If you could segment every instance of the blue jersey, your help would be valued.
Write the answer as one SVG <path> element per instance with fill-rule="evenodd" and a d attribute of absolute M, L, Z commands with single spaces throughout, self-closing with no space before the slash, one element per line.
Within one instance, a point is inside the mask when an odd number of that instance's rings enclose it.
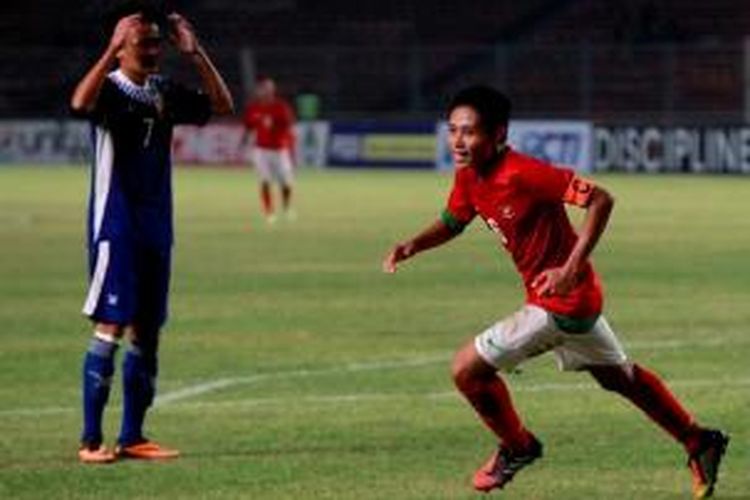
<path fill-rule="evenodd" d="M 91 281 L 83 312 L 94 320 L 125 325 L 135 322 L 159 326 L 166 320 L 171 246 L 173 238 L 172 220 L 171 143 L 173 126 L 181 123 L 204 124 L 211 115 L 210 101 L 205 94 L 187 89 L 159 76 L 150 76 L 144 86 L 136 85 L 119 70 L 109 74 L 102 87 L 95 107 L 87 116 L 91 122 L 94 149 L 88 217 L 89 271 Z"/>
<path fill-rule="evenodd" d="M 89 242 L 116 239 L 123 236 L 134 239 L 137 243 L 160 248 L 170 247 L 172 240 L 171 142 L 173 125 L 181 123 L 203 124 L 209 119 L 211 111 L 209 98 L 204 94 L 189 90 L 157 75 L 150 76 L 144 86 L 137 86 L 118 70 L 109 74 L 103 85 L 95 109 L 88 115 L 91 121 L 94 146 L 93 168 L 89 209 Z"/>

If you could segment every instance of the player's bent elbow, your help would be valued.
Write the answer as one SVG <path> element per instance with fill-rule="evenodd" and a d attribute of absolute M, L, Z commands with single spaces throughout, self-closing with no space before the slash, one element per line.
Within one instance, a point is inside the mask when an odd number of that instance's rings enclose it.
<path fill-rule="evenodd" d="M 79 99 L 74 96 L 71 100 L 69 104 L 69 108 L 71 113 L 75 116 L 81 116 L 91 112 L 94 106 L 91 106 Z"/>
<path fill-rule="evenodd" d="M 594 193 L 594 197 L 592 203 L 608 211 L 611 211 L 615 203 L 615 199 L 613 195 L 608 191 L 602 188 L 597 187 Z"/>

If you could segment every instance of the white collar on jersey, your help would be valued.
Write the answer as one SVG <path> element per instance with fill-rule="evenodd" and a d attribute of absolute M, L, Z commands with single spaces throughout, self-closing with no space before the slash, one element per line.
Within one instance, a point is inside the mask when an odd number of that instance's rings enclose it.
<path fill-rule="evenodd" d="M 144 85 L 138 85 L 131 80 L 119 69 L 109 73 L 108 78 L 122 91 L 130 97 L 140 102 L 151 105 L 158 105 L 161 98 L 158 86 L 164 79 L 159 75 L 149 75 Z"/>

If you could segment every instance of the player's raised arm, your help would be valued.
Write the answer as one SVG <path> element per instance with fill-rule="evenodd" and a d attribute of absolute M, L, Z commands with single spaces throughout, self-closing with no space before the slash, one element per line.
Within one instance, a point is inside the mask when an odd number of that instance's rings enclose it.
<path fill-rule="evenodd" d="M 411 239 L 407 241 L 396 244 L 387 255 L 382 264 L 383 271 L 387 273 L 395 273 L 398 263 L 412 257 L 418 253 L 441 245 L 451 240 L 460 233 L 447 225 L 442 219 L 438 219 L 431 225 Z"/>
<path fill-rule="evenodd" d="M 234 105 L 232 97 L 225 82 L 199 41 L 192 26 L 187 20 L 177 13 L 173 13 L 168 16 L 171 28 L 171 40 L 180 52 L 192 59 L 195 64 L 201 79 L 204 89 L 210 100 L 212 112 L 217 115 L 226 115 L 234 112 Z"/>
<path fill-rule="evenodd" d="M 141 22 L 141 14 L 134 14 L 122 18 L 116 25 L 109 43 L 104 53 L 78 84 L 71 98 L 70 105 L 72 110 L 76 113 L 87 113 L 94 110 L 103 84 L 111 68 L 117 60 L 117 55 L 124 45 L 132 29 Z"/>

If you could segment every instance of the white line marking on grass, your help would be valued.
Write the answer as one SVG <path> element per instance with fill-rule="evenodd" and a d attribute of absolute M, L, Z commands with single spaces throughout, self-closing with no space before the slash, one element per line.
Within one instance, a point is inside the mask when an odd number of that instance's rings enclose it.
<path fill-rule="evenodd" d="M 296 404 L 349 404 L 367 402 L 397 400 L 427 400 L 460 399 L 460 395 L 455 391 L 437 391 L 420 393 L 369 393 L 339 394 L 308 396 L 273 397 L 218 401 L 188 402 L 165 406 L 161 411 L 172 412 L 212 409 L 251 407 Z M 582 382 L 584 383 L 567 383 L 512 384 L 513 393 L 568 392 L 598 390 L 596 383 Z M 730 379 L 719 379 L 668 380 L 668 386 L 675 388 L 706 388 L 719 387 L 727 389 L 744 389 L 750 386 L 750 378 Z M 30 408 L 0 411 L 0 417 L 28 417 L 67 414 L 75 412 L 75 408 L 61 407 L 49 407 L 37 409 Z M 113 408 L 114 413 L 118 413 L 119 409 Z"/>
<path fill-rule="evenodd" d="M 155 406 L 164 405 L 188 399 L 218 390 L 241 385 L 253 384 L 261 381 L 331 375 L 343 373 L 354 373 L 370 371 L 393 370 L 448 362 L 451 358 L 451 354 L 438 355 L 401 360 L 374 362 L 352 363 L 333 368 L 298 370 L 260 374 L 242 377 L 230 377 L 204 382 L 162 394 L 156 398 Z M 688 347 L 712 347 L 730 344 L 735 345 L 746 342 L 736 340 L 732 341 L 713 338 L 699 341 L 665 340 L 634 342 L 626 345 L 626 350 L 661 350 L 676 349 Z"/>
<path fill-rule="evenodd" d="M 251 384 L 263 381 L 375 371 L 384 371 L 425 366 L 441 363 L 447 363 L 452 354 L 442 354 L 401 360 L 349 363 L 337 367 L 321 369 L 308 369 L 274 372 L 241 377 L 230 377 L 209 381 L 164 393 L 156 399 L 155 406 L 165 406 L 215 391 L 239 385 Z M 651 350 L 730 345 L 735 346 L 749 343 L 747 341 L 736 339 L 711 339 L 696 341 L 668 340 L 636 342 L 626 345 L 631 350 Z M 750 378 L 732 379 L 681 380 L 667 381 L 670 386 L 679 387 L 742 387 L 750 385 Z M 12 417 L 56 415 L 72 413 L 77 409 L 72 407 L 43 407 L 41 408 L 15 408 L 0 410 L 0 417 Z M 528 392 L 588 390 L 596 386 L 592 383 L 567 384 L 563 383 L 550 383 L 530 385 L 517 384 L 513 387 L 513 391 Z M 290 399 L 314 402 L 316 398 L 322 401 L 352 401 L 363 400 L 368 397 L 384 399 L 388 394 L 374 396 L 364 395 L 351 395 L 296 397 Z M 452 391 L 443 393 L 428 393 L 424 396 L 428 398 L 439 398 L 455 395 Z M 273 399 L 259 399 L 257 403 L 245 404 L 262 404 Z M 221 403 L 195 403 L 199 405 L 213 406 Z M 420 396 L 403 394 L 395 397 L 418 397 Z M 175 405 L 175 407 L 187 407 L 187 405 Z"/>
<path fill-rule="evenodd" d="M 376 371 L 388 371 L 398 369 L 416 367 L 445 362 L 450 358 L 445 355 L 407 359 L 402 361 L 389 361 L 345 364 L 337 367 L 322 369 L 306 369 L 259 374 L 243 377 L 230 377 L 198 384 L 166 393 L 156 398 L 155 405 L 163 405 L 172 403 L 222 389 L 239 385 L 247 385 L 267 380 L 296 378 Z"/>
<path fill-rule="evenodd" d="M 163 411 L 175 411 L 251 407 L 294 404 L 298 405 L 325 404 L 344 404 L 396 400 L 427 400 L 460 399 L 460 395 L 455 391 L 437 391 L 421 393 L 368 393 L 340 394 L 309 396 L 272 397 L 218 401 L 191 402 L 181 403 L 169 406 Z M 596 383 L 543 383 L 541 384 L 514 384 L 511 389 L 514 393 L 564 392 L 599 390 Z M 669 387 L 690 388 L 719 387 L 737 389 L 750 386 L 750 377 L 741 379 L 701 379 L 668 381 Z"/>

